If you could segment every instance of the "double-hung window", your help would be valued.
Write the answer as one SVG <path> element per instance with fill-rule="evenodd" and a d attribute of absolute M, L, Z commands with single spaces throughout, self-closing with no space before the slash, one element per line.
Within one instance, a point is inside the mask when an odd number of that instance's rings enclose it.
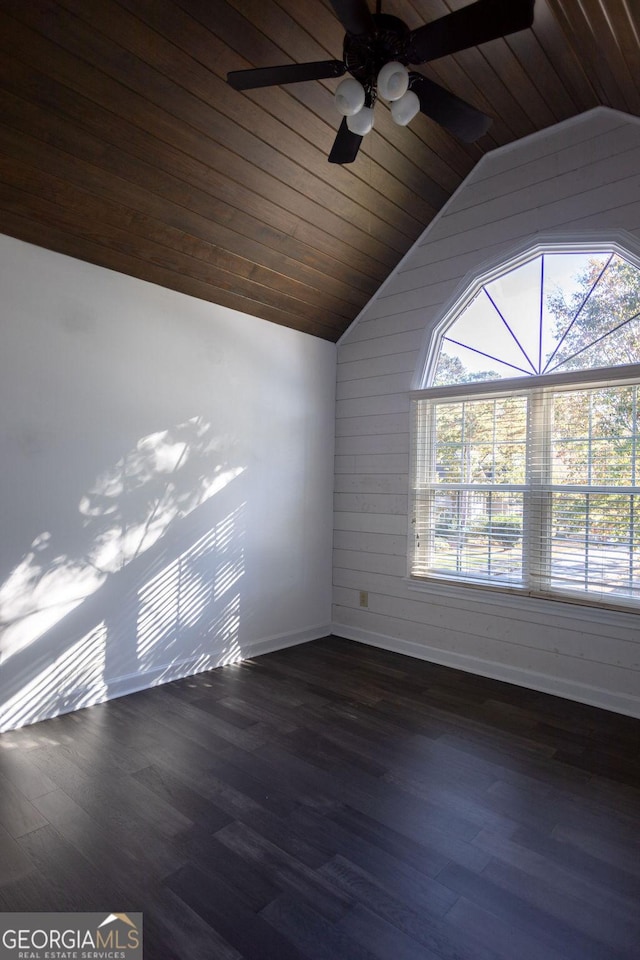
<path fill-rule="evenodd" d="M 476 285 L 436 336 L 429 367 L 431 386 L 415 394 L 412 478 L 413 496 L 413 532 L 410 565 L 413 578 L 437 578 L 493 586 L 554 598 L 629 607 L 640 604 L 640 269 L 625 255 L 615 249 L 555 250 L 540 252 Z"/>

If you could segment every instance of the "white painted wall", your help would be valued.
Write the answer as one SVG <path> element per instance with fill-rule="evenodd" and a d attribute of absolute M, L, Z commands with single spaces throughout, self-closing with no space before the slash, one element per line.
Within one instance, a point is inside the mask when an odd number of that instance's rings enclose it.
<path fill-rule="evenodd" d="M 407 552 L 409 461 L 409 390 L 418 385 L 430 332 L 476 274 L 539 240 L 610 239 L 625 231 L 631 243 L 640 243 L 640 120 L 602 107 L 485 156 L 339 343 L 337 390 L 333 629 L 338 635 L 640 716 L 640 615 L 597 610 L 572 604 L 521 599 L 485 590 L 437 584 L 418 590 L 407 579 Z M 368 591 L 368 608 L 359 607 L 359 591 Z"/>
<path fill-rule="evenodd" d="M 5 729 L 235 659 L 326 634 L 330 623 L 331 508 L 335 375 L 335 345 L 6 237 L 0 239 L 0 729 Z"/>

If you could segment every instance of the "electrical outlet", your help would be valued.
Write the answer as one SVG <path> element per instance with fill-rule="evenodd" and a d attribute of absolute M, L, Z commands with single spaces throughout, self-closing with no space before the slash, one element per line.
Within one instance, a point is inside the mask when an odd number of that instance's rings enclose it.
<path fill-rule="evenodd" d="M 359 601 L 360 607 L 364 607 L 364 608 L 368 607 L 368 591 L 360 591 L 359 596 Z"/>

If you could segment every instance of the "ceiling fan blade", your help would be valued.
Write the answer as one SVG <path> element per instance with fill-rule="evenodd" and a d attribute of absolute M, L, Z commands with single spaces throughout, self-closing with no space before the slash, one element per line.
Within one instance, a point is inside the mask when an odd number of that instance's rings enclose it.
<path fill-rule="evenodd" d="M 477 1 L 412 31 L 409 39 L 408 58 L 410 63 L 421 64 L 459 51 L 530 27 L 533 22 L 535 0 L 477 0 Z"/>
<path fill-rule="evenodd" d="M 260 87 L 293 83 L 310 80 L 316 80 L 341 76 L 347 71 L 343 62 L 338 60 L 328 60 L 297 64 L 234 71 L 227 73 L 227 82 L 236 90 L 254 89 Z"/>
<path fill-rule="evenodd" d="M 356 158 L 363 138 L 359 135 L 352 133 L 349 129 L 346 122 L 346 118 L 343 118 L 328 159 L 330 163 L 344 164 L 353 162 Z"/>
<path fill-rule="evenodd" d="M 487 132 L 492 120 L 487 116 L 449 91 L 420 74 L 411 71 L 410 76 L 410 87 L 418 96 L 421 111 L 449 131 L 465 142 L 473 142 Z"/>
<path fill-rule="evenodd" d="M 346 31 L 351 34 L 356 35 L 374 31 L 374 22 L 366 0 L 330 0 L 336 14 Z"/>

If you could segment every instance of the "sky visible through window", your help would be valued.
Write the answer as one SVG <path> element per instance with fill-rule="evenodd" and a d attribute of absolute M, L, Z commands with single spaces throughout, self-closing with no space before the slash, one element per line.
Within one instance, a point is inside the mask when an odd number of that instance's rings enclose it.
<path fill-rule="evenodd" d="M 582 252 L 557 252 L 541 254 L 485 284 L 444 333 L 433 383 L 437 385 L 530 376 L 637 362 L 640 356 L 640 270 L 613 251 Z"/>

